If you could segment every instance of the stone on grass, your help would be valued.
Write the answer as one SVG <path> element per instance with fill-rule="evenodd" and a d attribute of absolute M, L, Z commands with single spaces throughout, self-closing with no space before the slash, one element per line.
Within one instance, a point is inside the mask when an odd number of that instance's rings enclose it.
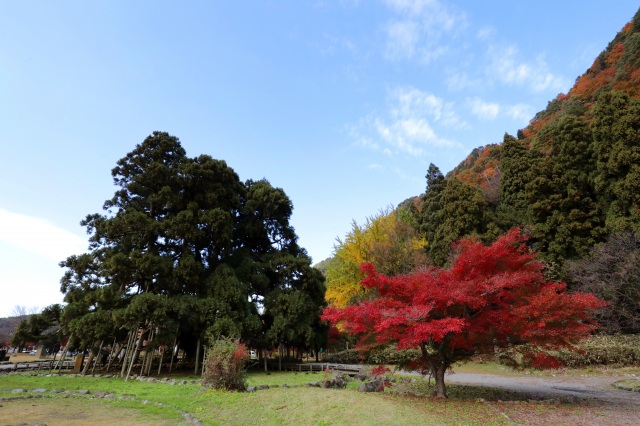
<path fill-rule="evenodd" d="M 358 389 L 358 391 L 363 392 L 379 392 L 383 391 L 384 387 L 382 382 L 378 380 L 373 380 L 375 381 L 367 382 L 363 383 Z"/>

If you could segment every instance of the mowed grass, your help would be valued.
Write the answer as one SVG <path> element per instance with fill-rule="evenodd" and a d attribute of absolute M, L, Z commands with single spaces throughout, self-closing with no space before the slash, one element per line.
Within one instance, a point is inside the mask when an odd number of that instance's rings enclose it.
<path fill-rule="evenodd" d="M 116 419 L 127 418 L 126 424 L 147 424 L 157 418 L 157 424 L 186 424 L 181 412 L 187 412 L 206 425 L 269 425 L 286 424 L 309 425 L 388 425 L 392 424 L 415 425 L 437 425 L 466 424 L 501 425 L 509 422 L 490 406 L 475 399 L 457 399 L 439 400 L 427 397 L 396 396 L 387 393 L 375 394 L 360 393 L 353 389 L 326 389 L 304 386 L 305 383 L 322 380 L 324 373 L 253 373 L 248 376 L 249 385 L 278 385 L 278 388 L 243 393 L 208 390 L 198 384 L 176 385 L 94 377 L 8 375 L 0 376 L 0 398 L 6 398 L 0 404 L 0 418 L 13 418 L 16 423 L 37 421 L 47 416 L 47 425 L 67 424 L 72 410 L 80 410 L 85 421 L 94 414 L 96 419 L 103 419 L 105 413 L 113 413 Z M 38 388 L 64 390 L 71 393 L 47 393 L 40 399 L 7 400 L 19 396 L 34 396 L 30 391 Z M 89 395 L 80 395 L 75 392 L 85 389 L 94 392 L 108 392 L 116 395 L 116 400 L 95 399 Z M 27 393 L 17 394 L 11 392 L 17 388 L 27 389 Z M 66 410 L 61 409 L 61 404 L 69 405 Z M 166 406 L 156 406 L 155 401 Z M 187 381 L 194 378 L 182 377 Z M 284 383 L 291 387 L 283 388 Z"/>
<path fill-rule="evenodd" d="M 409 385 L 399 374 L 397 383 L 383 393 L 357 393 L 358 382 L 349 382 L 347 389 L 337 390 L 306 386 L 311 382 L 321 381 L 331 375 L 321 372 L 251 372 L 246 376 L 249 386 L 270 385 L 269 389 L 241 393 L 211 390 L 192 382 L 200 377 L 172 375 L 170 380 L 187 381 L 187 385 L 96 377 L 66 374 L 48 377 L 31 373 L 0 375 L 0 419 L 11 419 L 11 424 L 45 423 L 50 426 L 82 424 L 179 425 L 191 424 L 182 413 L 188 413 L 205 425 L 276 425 L 285 424 L 308 425 L 499 425 L 515 422 L 522 424 L 632 424 L 617 421 L 615 410 L 576 403 L 529 404 L 525 394 L 490 387 L 448 385 L 449 398 L 445 400 L 429 397 L 434 389 L 427 386 L 426 380 L 411 376 Z M 453 367 L 455 371 L 511 376 L 519 374 L 494 363 L 469 363 Z M 115 394 L 115 399 L 103 399 L 93 396 L 97 391 Z M 67 392 L 36 394 L 30 391 L 41 388 Z M 15 394 L 12 389 L 25 388 L 27 392 Z M 77 390 L 90 390 L 90 395 L 80 395 Z M 634 418 L 638 413 L 634 411 L 625 418 Z M 522 401 L 515 404 L 501 401 Z"/>

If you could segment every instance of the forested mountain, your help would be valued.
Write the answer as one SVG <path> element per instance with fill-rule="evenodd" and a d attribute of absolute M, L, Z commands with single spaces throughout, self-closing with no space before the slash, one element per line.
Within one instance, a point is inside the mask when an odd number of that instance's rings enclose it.
<path fill-rule="evenodd" d="M 453 243 L 466 236 L 474 235 L 487 244 L 517 225 L 529 236 L 528 244 L 546 261 L 548 278 L 569 280 L 573 288 L 582 289 L 585 281 L 575 267 L 582 260 L 600 256 L 595 248 L 607 241 L 614 245 L 623 234 L 627 240 L 639 241 L 628 236 L 640 234 L 640 11 L 621 30 L 568 92 L 559 94 L 522 129 L 514 136 L 505 134 L 502 142 L 474 149 L 470 155 L 446 176 L 432 163 L 427 171 L 425 194 L 402 203 L 394 214 L 412 224 L 419 233 L 415 240 L 424 240 L 426 244 L 416 249 L 426 251 L 428 263 L 443 267 L 451 261 Z M 335 258 L 326 266 L 327 294 L 332 295 L 341 286 L 330 276 L 339 265 L 344 263 L 344 246 L 339 246 Z M 619 327 L 636 329 L 640 323 L 640 297 L 629 295 L 623 303 L 636 319 Z M 640 246 L 627 245 L 627 264 L 614 266 L 627 269 L 640 257 Z M 624 284 L 631 292 L 640 293 L 640 278 L 617 271 L 631 280 Z M 363 251 L 359 256 L 375 264 L 375 257 Z"/>
<path fill-rule="evenodd" d="M 602 242 L 611 234 L 640 229 L 640 12 L 615 37 L 584 74 L 580 76 L 567 94 L 560 94 L 532 119 L 527 127 L 518 131 L 516 137 L 506 134 L 502 143 L 477 148 L 440 183 L 435 186 L 427 175 L 427 191 L 423 199 L 421 223 L 431 244 L 430 251 L 436 263 L 442 263 L 448 247 L 447 243 L 467 234 L 477 234 L 487 241 L 515 225 L 527 227 L 533 238 L 532 243 L 548 261 L 559 265 L 568 259 L 583 258 L 595 244 Z"/>

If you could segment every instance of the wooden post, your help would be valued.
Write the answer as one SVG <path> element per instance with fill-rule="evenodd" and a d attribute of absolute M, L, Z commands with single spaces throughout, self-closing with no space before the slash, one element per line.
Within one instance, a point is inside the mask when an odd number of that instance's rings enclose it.
<path fill-rule="evenodd" d="M 137 343 L 135 346 L 134 350 L 132 352 L 131 359 L 125 381 L 127 381 L 130 375 L 132 367 L 137 359 L 137 357 L 142 348 L 144 337 L 146 330 L 143 329 L 141 333 Z M 137 329 L 136 331 L 136 338 L 137 336 Z"/>
<path fill-rule="evenodd" d="M 122 363 L 120 376 L 123 377 L 126 370 L 127 364 L 127 359 L 130 355 L 130 347 L 131 347 L 134 334 L 134 330 L 132 329 L 131 329 L 128 334 L 127 342 L 125 347 L 125 351 L 123 354 L 122 359 Z"/>
<path fill-rule="evenodd" d="M 203 376 L 206 368 L 207 355 L 208 351 L 206 346 L 203 345 L 203 358 L 201 372 L 201 376 Z"/>
<path fill-rule="evenodd" d="M 160 351 L 160 359 L 158 368 L 158 372 L 157 375 L 159 376 L 161 372 L 161 370 L 163 359 L 164 354 L 165 350 L 164 346 L 163 346 Z"/>
<path fill-rule="evenodd" d="M 146 370 L 146 375 L 150 377 L 150 372 L 153 360 L 155 349 L 154 349 L 152 344 L 155 338 L 155 330 L 154 328 L 151 332 L 149 341 L 148 342 L 147 347 L 148 349 L 151 345 L 151 350 L 147 349 L 147 351 L 149 354 Z"/>
<path fill-rule="evenodd" d="M 97 354 L 95 357 L 95 358 L 91 374 L 93 375 L 95 370 L 96 365 L 100 357 L 104 342 L 104 339 L 103 339 L 100 344 L 100 346 Z"/>
<path fill-rule="evenodd" d="M 116 346 L 116 339 L 115 336 L 113 342 L 111 346 L 111 350 L 108 359 L 108 364 L 107 362 L 106 372 L 108 372 L 110 368 L 113 361 L 117 355 L 117 353 L 120 349 L 121 348 L 117 347 L 121 345 Z M 117 348 L 118 350 L 115 349 Z"/>
<path fill-rule="evenodd" d="M 171 373 L 174 359 L 175 355 L 176 357 L 177 348 L 176 350 L 177 339 L 177 335 L 174 339 L 174 342 L 172 347 L 171 348 L 171 359 L 170 364 L 169 373 Z"/>
<path fill-rule="evenodd" d="M 197 375 L 197 373 L 199 366 L 199 361 L 200 347 L 201 343 L 199 338 L 197 341 L 196 359 L 195 364 L 195 369 L 194 374 Z"/>
<path fill-rule="evenodd" d="M 145 355 L 143 359 L 142 360 L 141 365 L 140 376 L 144 376 L 147 371 L 149 358 L 152 357 L 152 353 L 150 353 L 150 348 L 154 335 L 154 331 L 152 328 L 149 333 L 149 337 L 147 340 L 147 345 L 145 351 Z M 141 336 L 141 340 L 143 340 L 143 344 L 140 347 L 141 350 L 144 345 L 144 341 L 142 338 L 142 334 Z"/>
<path fill-rule="evenodd" d="M 72 339 L 73 338 L 73 334 L 71 334 L 68 340 L 59 362 L 60 370 L 61 370 L 64 363 L 64 359 L 66 355 L 68 349 L 69 343 Z M 56 367 L 55 366 L 54 370 L 59 367 L 58 366 L 57 364 Z"/>

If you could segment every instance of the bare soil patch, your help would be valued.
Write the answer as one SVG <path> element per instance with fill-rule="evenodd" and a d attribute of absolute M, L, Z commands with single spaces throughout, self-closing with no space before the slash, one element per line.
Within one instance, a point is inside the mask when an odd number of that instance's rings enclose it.
<path fill-rule="evenodd" d="M 136 409 L 113 406 L 113 405 L 96 401 L 76 399 L 25 399 L 21 400 L 4 401 L 0 402 L 0 426 L 29 425 L 40 425 L 55 426 L 62 425 L 77 426 L 90 424 L 97 426 L 125 425 L 146 426 L 169 426 L 176 425 L 175 420 L 169 421 L 158 415 L 143 413 Z M 191 423 L 186 422 L 177 424 L 187 425 Z"/>

